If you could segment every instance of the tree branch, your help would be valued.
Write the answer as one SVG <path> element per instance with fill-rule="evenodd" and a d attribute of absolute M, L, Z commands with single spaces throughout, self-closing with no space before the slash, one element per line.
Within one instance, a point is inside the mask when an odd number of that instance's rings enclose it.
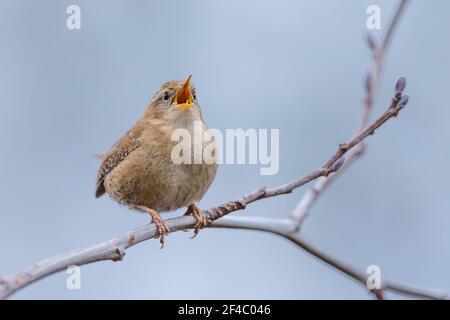
<path fill-rule="evenodd" d="M 72 265 L 78 266 L 104 260 L 111 260 L 115 261 L 122 260 L 126 249 L 138 243 L 157 236 L 154 223 L 137 228 L 125 235 L 94 246 L 65 253 L 42 261 L 8 278 L 1 278 L 0 283 L 0 299 L 6 298 L 18 290 L 36 281 L 54 273 L 61 271 Z M 404 86 L 399 88 L 399 83 L 404 83 L 404 78 L 400 78 L 396 86 L 397 90 L 387 111 L 360 133 L 346 143 L 340 145 L 336 152 L 319 168 L 301 178 L 280 186 L 272 188 L 263 187 L 237 200 L 228 202 L 203 212 L 210 223 L 232 212 L 243 209 L 248 205 L 258 200 L 289 193 L 301 186 L 321 176 L 326 176 L 339 170 L 343 162 L 343 155 L 360 143 L 378 128 L 404 108 L 408 100 L 408 96 L 401 96 Z M 166 224 L 172 232 L 192 228 L 195 223 L 195 218 L 188 216 L 166 220 Z"/>
<path fill-rule="evenodd" d="M 211 227 L 254 230 L 271 233 L 282 237 L 290 241 L 316 258 L 352 278 L 367 288 L 366 283 L 368 275 L 364 272 L 341 260 L 319 249 L 296 232 L 296 227 L 294 223 L 291 219 L 257 218 L 242 217 L 232 216 L 228 216 L 213 223 Z M 371 291 L 374 295 L 379 296 L 383 291 L 388 290 L 404 295 L 418 298 L 433 299 L 448 299 L 447 293 L 438 291 L 413 287 L 386 280 L 382 280 L 381 289 Z"/>
<path fill-rule="evenodd" d="M 359 123 L 357 132 L 363 131 L 367 126 L 370 114 L 372 110 L 375 97 L 381 81 L 384 59 L 386 52 L 392 38 L 392 36 L 408 1 L 409 0 L 401 0 L 398 5 L 393 17 L 388 25 L 387 29 L 380 46 L 370 34 L 368 36 L 368 43 L 369 47 L 372 51 L 374 62 L 374 71 L 367 74 L 365 81 L 366 94 L 363 100 L 363 112 Z M 330 175 L 326 177 L 322 177 L 315 182 L 314 186 L 307 191 L 300 200 L 297 206 L 290 216 L 294 223 L 299 231 L 305 219 L 308 215 L 312 207 L 319 197 L 322 192 L 335 180 L 338 175 L 342 174 L 349 165 L 363 154 L 365 150 L 365 144 L 361 142 L 358 146 L 349 152 L 341 168 L 338 173 Z"/>
<path fill-rule="evenodd" d="M 406 0 L 401 0 L 398 5 L 393 17 L 388 25 L 386 32 L 380 46 L 370 34 L 368 36 L 368 44 L 372 52 L 374 63 L 374 71 L 367 74 L 365 82 L 366 95 L 363 100 L 363 111 L 358 128 L 358 132 L 362 132 L 368 123 L 370 114 L 373 108 L 375 97 L 381 82 L 384 59 L 395 29 L 408 1 Z M 366 147 L 364 143 L 360 143 L 357 147 L 350 151 L 341 168 L 337 173 L 318 179 L 312 188 L 309 189 L 300 200 L 297 206 L 291 214 L 291 219 L 297 231 L 299 231 L 305 219 L 308 215 L 312 207 L 324 190 L 341 174 L 352 164 L 354 160 L 360 157 L 364 152 Z M 375 292 L 375 296 L 379 299 L 384 299 L 384 293 L 382 289 Z M 397 84 L 401 87 L 406 86 L 405 82 Z M 395 291 L 395 287 L 390 289 Z M 403 294 L 408 294 L 406 290 Z"/>

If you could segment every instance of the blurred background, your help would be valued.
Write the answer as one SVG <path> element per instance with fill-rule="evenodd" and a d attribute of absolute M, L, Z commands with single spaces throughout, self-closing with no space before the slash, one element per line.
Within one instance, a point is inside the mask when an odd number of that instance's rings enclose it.
<path fill-rule="evenodd" d="M 373 3 L 381 7 L 382 29 L 373 33 L 380 38 L 396 6 L 396 1 L 227 0 L 75 1 L 0 0 L 0 234 L 0 274 L 7 276 L 37 261 L 62 252 L 102 242 L 148 222 L 148 218 L 120 206 L 108 198 L 94 199 L 95 180 L 99 162 L 93 155 L 105 152 L 140 116 L 156 90 L 165 81 L 192 75 L 208 125 L 214 128 L 280 128 L 280 170 L 276 176 L 261 176 L 257 165 L 222 165 L 210 190 L 199 204 L 203 209 L 236 198 L 263 185 L 274 186 L 303 175 L 327 160 L 338 144 L 354 135 L 361 112 L 364 74 L 371 68 L 371 56 L 365 42 L 367 7 Z M 449 162 L 450 164 L 448 86 L 450 48 L 448 41 L 450 1 L 414 1 L 408 5 L 387 54 L 384 77 L 372 118 L 387 109 L 398 76 L 407 76 L 410 101 L 406 110 L 368 139 L 368 152 L 331 186 L 313 209 L 301 232 L 314 244 L 361 269 L 373 264 L 380 265 L 383 277 L 413 285 L 450 290 L 450 232 Z M 56 274 L 14 295 L 16 299 L 97 299 L 216 299 L 301 299 L 305 298 L 372 299 L 365 288 L 283 240 L 272 235 L 248 231 L 211 229 L 202 231 L 195 240 L 190 240 L 191 233 L 179 232 L 168 236 L 163 251 L 155 239 L 129 249 L 123 263 L 102 262 L 82 267 L 81 290 L 67 290 L 65 273 Z M 303 188 L 291 194 L 257 202 L 235 215 L 287 217 L 307 188 Z M 73 3 L 81 7 L 81 30 L 66 29 L 67 7 Z"/>

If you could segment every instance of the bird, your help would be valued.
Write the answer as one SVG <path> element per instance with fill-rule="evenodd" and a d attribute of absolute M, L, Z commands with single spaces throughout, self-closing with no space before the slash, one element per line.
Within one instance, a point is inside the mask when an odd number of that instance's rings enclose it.
<path fill-rule="evenodd" d="M 204 227 L 207 221 L 205 216 L 196 204 L 204 195 L 215 178 L 217 169 L 216 150 L 214 139 L 210 139 L 213 160 L 197 162 L 191 161 L 180 163 L 173 162 L 172 151 L 177 142 L 172 137 L 173 130 L 184 129 L 193 135 L 196 122 L 201 124 L 203 134 L 209 133 L 198 101 L 195 87 L 191 81 L 191 74 L 186 80 L 173 80 L 165 82 L 156 93 L 137 122 L 101 157 L 101 163 L 97 176 L 95 197 L 98 198 L 107 193 L 113 200 L 134 210 L 149 214 L 152 221 L 156 226 L 162 248 L 164 244 L 164 236 L 170 232 L 160 214 L 162 212 L 172 211 L 183 207 L 187 208 L 185 215 L 193 215 L 197 221 L 194 227 L 194 237 L 198 234 L 199 230 Z M 191 139 L 191 145 L 193 148 L 195 139 Z M 202 146 L 207 142 L 202 141 Z"/>

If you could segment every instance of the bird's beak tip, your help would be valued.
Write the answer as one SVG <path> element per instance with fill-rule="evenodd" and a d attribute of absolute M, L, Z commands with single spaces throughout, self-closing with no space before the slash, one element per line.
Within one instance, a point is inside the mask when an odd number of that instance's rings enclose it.
<path fill-rule="evenodd" d="M 178 90 L 175 101 L 178 107 L 185 109 L 193 106 L 193 99 L 190 86 L 190 82 L 193 75 L 189 75 L 179 90 Z"/>

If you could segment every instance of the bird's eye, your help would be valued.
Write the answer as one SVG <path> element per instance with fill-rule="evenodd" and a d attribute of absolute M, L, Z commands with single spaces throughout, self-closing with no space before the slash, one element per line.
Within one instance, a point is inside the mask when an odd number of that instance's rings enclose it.
<path fill-rule="evenodd" d="M 165 101 L 169 100 L 170 96 L 168 92 L 165 92 L 163 96 L 163 98 Z"/>
<path fill-rule="evenodd" d="M 196 97 L 197 99 L 195 92 L 193 95 L 193 99 L 196 100 Z"/>

